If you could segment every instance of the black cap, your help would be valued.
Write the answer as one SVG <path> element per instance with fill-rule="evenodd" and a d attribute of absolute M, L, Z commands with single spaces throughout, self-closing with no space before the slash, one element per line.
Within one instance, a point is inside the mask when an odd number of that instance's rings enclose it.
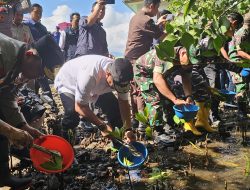
<path fill-rule="evenodd" d="M 110 70 L 113 80 L 116 84 L 120 84 L 124 83 L 129 82 L 132 80 L 133 80 L 133 67 L 129 60 L 127 59 L 121 58 L 119 58 L 115 60 L 115 62 L 111 64 Z"/>
<path fill-rule="evenodd" d="M 38 51 L 39 55 L 42 59 L 42 61 L 43 65 L 50 69 L 54 68 L 54 66 L 61 65 L 64 63 L 64 57 L 62 52 L 60 48 L 55 41 L 53 37 L 49 34 L 44 36 L 36 42 L 33 43 L 33 47 Z"/>

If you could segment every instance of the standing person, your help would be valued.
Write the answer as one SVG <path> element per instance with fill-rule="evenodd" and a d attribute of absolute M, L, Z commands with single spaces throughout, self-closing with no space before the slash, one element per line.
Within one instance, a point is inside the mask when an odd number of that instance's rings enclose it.
<path fill-rule="evenodd" d="M 79 26 L 79 36 L 77 44 L 76 56 L 79 56 L 93 54 L 107 56 L 109 55 L 108 46 L 106 38 L 106 33 L 102 26 L 101 20 L 104 18 L 105 14 L 105 0 L 97 0 L 92 6 L 92 10 L 90 15 L 88 16 L 84 16 L 80 19 Z"/>
<path fill-rule="evenodd" d="M 88 55 L 92 54 L 106 56 L 111 57 L 113 56 L 109 55 L 108 46 L 106 37 L 106 33 L 102 26 L 101 20 L 104 18 L 105 14 L 105 0 L 97 0 L 92 6 L 91 14 L 88 16 L 82 16 L 79 22 L 79 37 L 78 39 L 76 53 L 75 52 L 76 57 L 84 55 Z M 85 127 L 85 129 L 89 130 L 93 130 L 93 128 L 90 124 L 89 122 L 85 121 L 82 119 L 80 124 Z M 102 95 L 100 98 L 108 99 L 116 101 L 112 92 Z M 109 102 L 103 102 L 104 104 L 106 103 L 106 107 L 108 107 Z M 101 109 L 97 107 L 98 111 L 99 110 Z"/>
<path fill-rule="evenodd" d="M 59 45 L 59 44 L 61 33 L 59 30 L 60 30 L 60 27 L 58 26 L 56 26 L 56 30 L 57 31 L 53 32 L 53 36 L 57 44 Z"/>
<path fill-rule="evenodd" d="M 144 0 L 144 5 L 142 9 L 133 16 L 130 22 L 127 43 L 125 53 L 125 57 L 130 60 L 133 65 L 137 59 L 141 56 L 148 52 L 153 44 L 153 39 L 162 40 L 166 35 L 160 27 L 166 22 L 165 15 L 161 16 L 156 23 L 153 21 L 152 17 L 156 16 L 158 12 L 158 9 L 160 5 L 161 0 Z M 135 83 L 132 83 L 131 101 L 132 105 L 133 118 L 135 118 L 135 113 L 139 111 L 143 111 L 144 107 L 143 99 L 141 95 L 139 94 L 138 87 L 136 87 Z M 137 124 L 134 119 L 135 126 Z M 144 131 L 143 126 L 141 131 Z"/>
<path fill-rule="evenodd" d="M 67 28 L 63 31 L 62 30 L 60 39 L 59 43 L 59 46 L 64 53 L 65 57 L 65 60 L 68 61 L 74 58 L 77 46 L 77 43 L 79 35 L 79 24 L 80 14 L 78 13 L 72 13 L 70 16 L 70 18 L 71 26 Z"/>
<path fill-rule="evenodd" d="M 30 30 L 28 26 L 23 24 L 23 13 L 21 12 L 15 11 L 14 14 L 14 16 L 11 28 L 12 35 L 12 39 L 13 38 L 20 41 L 30 44 L 34 41 Z"/>
<path fill-rule="evenodd" d="M 24 23 L 30 28 L 34 41 L 37 41 L 48 34 L 47 28 L 39 21 L 41 21 L 43 9 L 41 5 L 37 4 L 33 4 L 31 10 L 30 15 L 31 13 L 31 18 L 25 21 Z M 47 77 L 44 77 L 38 80 L 37 81 L 42 89 L 44 94 L 48 95 L 53 101 L 53 105 L 51 109 L 52 112 L 56 112 L 58 109 L 56 104 L 53 98 L 53 96 L 49 85 L 48 78 L 51 78 L 53 81 L 53 76 L 49 75 L 50 74 L 45 73 Z M 37 92 L 38 94 L 39 87 L 37 87 Z M 51 64 L 53 64 L 52 62 Z M 48 71 L 47 69 L 46 71 Z"/>
<path fill-rule="evenodd" d="M 115 60 L 99 55 L 87 55 L 83 56 L 80 56 L 65 63 L 57 75 L 55 81 L 55 87 L 60 95 L 65 112 L 62 122 L 63 130 L 63 136 L 68 140 L 68 132 L 70 129 L 74 131 L 79 123 L 79 115 L 90 122 L 103 129 L 101 133 L 105 136 L 112 127 L 121 127 L 125 122 L 126 126 L 126 135 L 131 140 L 135 140 L 135 137 L 132 131 L 130 117 L 130 108 L 128 100 L 128 95 L 130 83 L 133 77 L 133 69 L 131 64 L 128 60 L 120 58 Z M 101 119 L 97 117 L 89 107 L 89 103 L 99 104 L 102 110 L 107 116 L 109 124 L 107 124 Z M 114 96 L 115 101 L 106 96 L 102 97 L 100 95 L 110 92 L 114 89 L 118 94 L 118 100 Z M 108 101 L 108 106 L 104 104 Z"/>

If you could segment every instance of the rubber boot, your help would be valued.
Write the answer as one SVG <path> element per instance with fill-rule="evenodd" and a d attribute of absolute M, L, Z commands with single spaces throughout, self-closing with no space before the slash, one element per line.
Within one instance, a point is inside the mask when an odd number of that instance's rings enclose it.
<path fill-rule="evenodd" d="M 184 127 L 185 132 L 190 131 L 195 135 L 199 136 L 203 134 L 199 131 L 197 129 L 194 125 L 193 120 L 192 120 L 188 122 L 185 122 L 183 127 Z"/>
<path fill-rule="evenodd" d="M 0 187 L 6 186 L 11 187 L 12 190 L 19 190 L 26 189 L 29 185 L 31 182 L 32 178 L 19 178 L 11 175 L 10 172 L 8 160 L 9 160 L 9 146 L 7 138 L 3 137 L 5 136 L 0 136 L 0 153 L 1 151 L 0 158 Z"/>
<path fill-rule="evenodd" d="M 216 132 L 216 130 L 211 127 L 208 121 L 209 119 L 209 114 L 210 108 L 205 106 L 205 102 L 196 102 L 196 103 L 200 108 L 197 114 L 197 119 L 195 125 L 195 127 L 200 127 L 204 129 L 208 132 Z"/>

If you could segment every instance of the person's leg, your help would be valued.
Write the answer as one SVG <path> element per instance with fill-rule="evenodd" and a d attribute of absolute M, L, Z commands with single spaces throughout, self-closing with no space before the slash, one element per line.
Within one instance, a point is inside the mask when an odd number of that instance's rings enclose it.
<path fill-rule="evenodd" d="M 97 107 L 101 109 L 102 113 L 106 115 L 109 123 L 110 123 L 112 127 L 116 127 L 121 128 L 123 125 L 122 119 L 121 117 L 119 105 L 118 100 L 112 92 L 108 93 L 107 93 L 100 96 L 99 97 L 95 105 Z"/>
<path fill-rule="evenodd" d="M 43 92 L 43 94 L 48 96 L 53 100 L 53 104 L 51 106 L 51 111 L 53 112 L 57 112 L 58 110 L 57 106 L 52 94 L 51 87 L 50 89 L 48 78 L 44 77 L 40 79 L 38 79 L 39 86 L 41 87 L 41 88 Z"/>
<path fill-rule="evenodd" d="M 62 136 L 69 141 L 71 141 L 70 131 L 74 133 L 75 131 L 75 129 L 78 125 L 80 120 L 79 115 L 75 110 L 75 99 L 74 95 L 67 93 L 61 93 L 60 96 L 64 110 L 64 115 L 62 121 Z"/>
<path fill-rule="evenodd" d="M 209 65 L 208 66 L 204 68 L 204 71 L 207 77 L 210 87 L 215 88 L 219 86 L 216 83 L 216 79 L 217 71 L 215 65 L 211 64 Z M 220 102 L 216 99 L 212 97 L 211 106 L 212 115 L 213 119 L 213 123 L 215 121 L 220 120 L 219 113 L 219 104 Z"/>
<path fill-rule="evenodd" d="M 20 178 L 13 176 L 10 174 L 9 163 L 9 144 L 8 139 L 4 136 L 0 135 L 0 153 L 1 151 L 0 158 L 0 187 L 6 186 L 10 187 L 14 189 L 19 189 L 27 187 L 31 182 L 32 179 L 30 178 Z"/>

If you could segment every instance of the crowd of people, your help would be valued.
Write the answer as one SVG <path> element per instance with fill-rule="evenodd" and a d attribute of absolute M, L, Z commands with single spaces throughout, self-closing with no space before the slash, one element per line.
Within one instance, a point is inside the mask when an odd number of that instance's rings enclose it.
<path fill-rule="evenodd" d="M 249 49 L 245 49 L 241 44 L 250 42 L 250 12 L 243 16 L 236 12 L 229 13 L 227 17 L 230 23 L 228 30 L 225 34 L 230 39 L 221 50 L 221 54 L 208 59 L 202 59 L 202 64 L 196 64 L 201 61 L 197 58 L 197 48 L 188 53 L 184 47 L 175 46 L 175 62 L 167 62 L 158 58 L 154 45 L 161 42 L 168 35 L 164 30 L 166 22 L 170 22 L 172 13 L 165 10 L 159 13 L 160 0 L 144 0 L 144 6 L 131 18 L 124 58 L 116 58 L 109 52 L 105 29 L 101 21 L 105 15 L 105 0 L 96 0 L 89 15 L 83 16 L 76 12 L 70 14 L 70 26 L 61 32 L 59 26 L 52 35 L 41 22 L 43 7 L 38 4 L 30 5 L 29 0 L 26 4 L 31 8 L 20 6 L 19 0 L 14 0 L 0 6 L 0 152 L 0 186 L 9 186 L 17 190 L 30 184 L 31 178 L 18 178 L 10 174 L 9 161 L 10 142 L 28 149 L 32 142 L 33 138 L 38 138 L 44 135 L 37 129 L 33 127 L 32 122 L 27 120 L 22 112 L 23 98 L 17 96 L 19 88 L 25 85 L 37 94 L 46 95 L 52 100 L 51 107 L 52 112 L 59 112 L 49 83 L 53 83 L 60 97 L 64 109 L 64 113 L 61 124 L 62 128 L 62 137 L 68 140 L 69 130 L 74 132 L 79 124 L 88 130 L 96 126 L 100 129 L 103 136 L 107 138 L 114 127 L 125 127 L 125 137 L 129 143 L 136 140 L 135 129 L 138 129 L 139 133 L 145 133 L 146 126 L 135 119 L 135 113 L 148 109 L 150 122 L 154 127 L 156 134 L 163 142 L 168 140 L 171 133 L 165 129 L 166 124 L 171 127 L 175 125 L 173 119 L 174 114 L 173 105 L 196 104 L 200 107 L 195 121 L 189 121 L 184 124 L 184 131 L 189 131 L 198 136 L 203 134 L 198 128 L 202 128 L 209 132 L 217 132 L 210 124 L 220 120 L 218 112 L 219 102 L 210 95 L 209 87 L 240 92 L 244 85 L 241 74 L 244 69 L 235 65 L 234 62 L 245 59 L 250 61 L 250 54 Z M 204 38 L 199 42 L 201 50 L 208 48 L 209 38 Z M 92 107 L 98 108 L 105 115 L 106 120 L 97 116 Z M 23 21 L 23 14 L 30 10 L 30 19 Z M 214 64 L 210 60 L 215 60 L 221 64 Z M 55 72 L 56 68 L 60 68 L 59 73 Z M 152 20 L 157 15 L 157 21 Z M 43 119 L 40 114 L 37 119 Z M 212 106 L 207 106 L 209 101 Z M 154 119 L 157 112 L 158 117 Z"/>

